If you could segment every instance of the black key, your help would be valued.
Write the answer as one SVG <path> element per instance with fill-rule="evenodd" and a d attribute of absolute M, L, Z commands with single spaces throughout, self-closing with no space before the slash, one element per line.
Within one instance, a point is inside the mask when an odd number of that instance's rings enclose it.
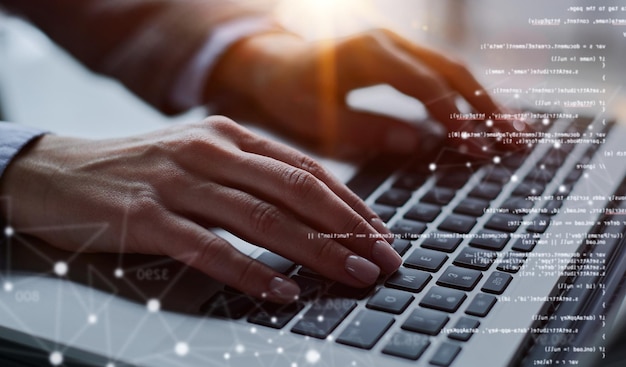
<path fill-rule="evenodd" d="M 461 341 L 468 341 L 474 333 L 478 332 L 477 328 L 481 324 L 478 320 L 468 317 L 461 317 L 455 324 L 452 328 L 454 330 L 448 334 L 449 338 Z"/>
<path fill-rule="evenodd" d="M 448 258 L 448 256 L 440 252 L 425 249 L 417 248 L 413 250 L 413 251 L 406 260 L 404 264 L 408 267 L 434 272 L 438 270 Z"/>
<path fill-rule="evenodd" d="M 550 182 L 554 177 L 556 171 L 554 168 L 543 165 L 540 164 L 538 167 L 533 170 L 525 177 L 525 181 L 533 181 L 545 184 Z"/>
<path fill-rule="evenodd" d="M 405 204 L 409 200 L 411 196 L 411 192 L 405 190 L 392 188 L 383 193 L 376 201 L 377 204 L 381 204 L 390 206 L 395 207 L 399 207 Z"/>
<path fill-rule="evenodd" d="M 485 249 L 498 251 L 503 249 L 510 238 L 510 234 L 496 231 L 483 229 L 478 232 L 476 237 L 471 240 L 470 244 L 471 246 Z"/>
<path fill-rule="evenodd" d="M 555 200 L 557 199 L 548 201 L 544 207 L 546 210 L 546 214 L 549 215 L 554 215 L 558 214 L 560 210 L 559 210 L 562 206 L 564 201 L 560 200 Z"/>
<path fill-rule="evenodd" d="M 325 285 L 323 281 L 317 279 L 305 277 L 303 276 L 295 275 L 290 278 L 297 283 L 300 288 L 301 292 L 299 298 L 305 300 L 318 298 L 322 293 Z"/>
<path fill-rule="evenodd" d="M 424 203 L 418 203 L 406 212 L 404 216 L 405 218 L 418 221 L 425 222 L 432 222 L 441 212 L 441 208 L 435 205 Z"/>
<path fill-rule="evenodd" d="M 425 248 L 430 249 L 447 252 L 450 253 L 454 251 L 462 241 L 462 238 L 456 236 L 455 234 L 451 233 L 435 231 L 436 232 L 432 232 L 430 236 L 424 239 L 421 246 Z"/>
<path fill-rule="evenodd" d="M 355 300 L 336 298 L 324 298 L 315 302 L 296 324 L 292 329 L 293 332 L 300 334 L 322 339 L 327 337 L 348 314 L 357 306 Z"/>
<path fill-rule="evenodd" d="M 283 274 L 287 274 L 291 272 L 295 266 L 293 262 L 281 256 L 271 252 L 263 252 L 256 260 L 266 265 L 276 271 Z"/>
<path fill-rule="evenodd" d="M 497 253 L 490 251 L 467 247 L 463 249 L 461 253 L 456 257 L 453 263 L 456 265 L 484 271 L 488 269 L 491 265 L 496 257 L 497 257 Z"/>
<path fill-rule="evenodd" d="M 489 182 L 481 182 L 472 189 L 469 194 L 471 196 L 489 200 L 495 199 L 499 194 L 501 190 L 501 186 L 497 184 Z"/>
<path fill-rule="evenodd" d="M 298 270 L 298 274 L 308 277 L 317 279 L 326 280 L 322 275 L 315 271 L 307 267 L 302 267 Z"/>
<path fill-rule="evenodd" d="M 516 152 L 509 155 L 502 157 L 501 163 L 505 166 L 511 168 L 518 168 L 524 163 L 527 158 L 527 156 L 523 153 L 525 152 Z"/>
<path fill-rule="evenodd" d="M 428 175 L 416 173 L 406 173 L 402 175 L 394 182 L 392 186 L 396 188 L 412 191 L 418 188 L 428 179 Z"/>
<path fill-rule="evenodd" d="M 531 252 L 534 248 L 538 240 L 529 236 L 527 237 L 522 237 L 518 238 L 512 247 L 512 250 L 516 251 L 525 252 Z"/>
<path fill-rule="evenodd" d="M 399 314 L 403 312 L 409 304 L 413 301 L 414 297 L 409 293 L 398 290 L 386 288 L 380 288 L 375 295 L 371 297 L 367 303 L 367 307 L 373 309 L 390 313 Z"/>
<path fill-rule="evenodd" d="M 337 338 L 337 342 L 340 343 L 364 349 L 371 349 L 394 322 L 393 316 L 379 312 L 367 310 L 361 310 Z"/>
<path fill-rule="evenodd" d="M 514 252 L 508 252 L 503 257 L 497 267 L 497 269 L 503 271 L 511 273 L 516 273 L 521 267 L 526 259 L 526 255 L 522 253 Z"/>
<path fill-rule="evenodd" d="M 428 273 L 418 270 L 402 267 L 389 277 L 385 284 L 385 286 L 416 293 L 421 291 L 432 278 L 432 276 Z"/>
<path fill-rule="evenodd" d="M 574 169 L 571 170 L 566 177 L 565 180 L 566 183 L 573 183 L 578 181 L 583 174 L 583 170 L 574 168 Z"/>
<path fill-rule="evenodd" d="M 497 213 L 492 215 L 485 225 L 486 228 L 507 232 L 515 232 L 521 224 L 522 217 L 513 214 L 501 213 Z"/>
<path fill-rule="evenodd" d="M 485 210 L 489 207 L 489 202 L 485 200 L 481 199 L 468 197 L 462 200 L 457 206 L 454 210 L 455 213 L 466 214 L 474 217 L 478 217 L 483 215 Z"/>
<path fill-rule="evenodd" d="M 528 214 L 529 210 L 534 206 L 534 202 L 525 198 L 526 197 L 520 197 L 514 196 L 506 199 L 499 207 L 503 209 L 508 209 L 511 213 L 516 214 L 523 215 Z"/>
<path fill-rule="evenodd" d="M 420 357 L 430 344 L 429 338 L 426 336 L 418 334 L 400 331 L 392 335 L 388 343 L 382 351 L 383 353 L 395 356 L 412 360 L 416 360 Z"/>
<path fill-rule="evenodd" d="M 208 315 L 234 319 L 238 319 L 242 317 L 255 307 L 254 301 L 246 295 L 226 292 L 218 292 L 200 308 L 201 313 Z"/>
<path fill-rule="evenodd" d="M 534 217 L 532 222 L 526 229 L 527 232 L 536 233 L 544 233 L 547 229 L 550 223 L 550 217 L 543 215 L 538 215 Z"/>
<path fill-rule="evenodd" d="M 444 230 L 456 233 L 460 233 L 464 234 L 469 233 L 473 227 L 476 223 L 476 219 L 472 217 L 461 215 L 456 214 L 452 214 L 445 218 L 438 228 Z"/>
<path fill-rule="evenodd" d="M 471 290 L 475 287 L 478 282 L 482 277 L 482 273 L 480 271 L 453 266 L 448 266 L 448 267 L 437 281 L 437 284 L 458 289 L 465 290 Z"/>
<path fill-rule="evenodd" d="M 489 277 L 481 289 L 483 291 L 489 293 L 498 294 L 502 294 L 511 281 L 513 277 L 509 274 L 497 271 L 494 271 Z"/>
<path fill-rule="evenodd" d="M 541 183 L 535 182 L 526 181 L 519 184 L 513 191 L 513 195 L 525 197 L 530 196 L 534 196 L 541 195 L 545 189 L 545 185 Z"/>
<path fill-rule="evenodd" d="M 439 187 L 434 187 L 424 195 L 421 200 L 425 202 L 440 205 L 446 205 L 453 199 L 455 195 L 455 191 L 451 189 Z"/>
<path fill-rule="evenodd" d="M 505 167 L 496 166 L 488 170 L 483 178 L 484 181 L 493 182 L 497 184 L 505 184 L 509 182 L 512 176 L 511 170 Z"/>
<path fill-rule="evenodd" d="M 424 232 L 426 228 L 426 224 L 419 222 L 408 220 L 403 219 L 395 222 L 390 229 L 391 232 L 399 236 L 404 239 L 417 239 L 420 234 Z"/>
<path fill-rule="evenodd" d="M 269 302 L 263 304 L 249 316 L 248 321 L 257 324 L 273 328 L 280 329 L 284 327 L 288 322 L 304 308 L 303 304 L 296 302 L 288 304 L 282 304 L 270 303 Z"/>
<path fill-rule="evenodd" d="M 421 306 L 443 311 L 450 312 L 456 311 L 466 298 L 466 294 L 460 291 L 442 287 L 434 286 L 429 290 L 420 303 Z"/>
<path fill-rule="evenodd" d="M 478 293 L 467 308 L 465 312 L 467 314 L 475 316 L 482 317 L 486 316 L 495 304 L 497 300 L 495 296 L 490 295 L 482 293 Z"/>
<path fill-rule="evenodd" d="M 401 256 L 403 256 L 406 252 L 411 246 L 411 245 L 410 241 L 401 239 L 395 239 L 393 243 L 391 245 L 394 250 Z"/>
<path fill-rule="evenodd" d="M 410 331 L 433 335 L 437 335 L 449 320 L 448 315 L 441 312 L 420 308 L 418 308 L 413 311 L 402 325 L 401 328 Z"/>
<path fill-rule="evenodd" d="M 363 299 L 374 289 L 375 285 L 373 285 L 361 288 L 353 287 L 340 283 L 335 283 L 328 289 L 328 294 L 339 297 L 354 299 Z"/>
<path fill-rule="evenodd" d="M 440 187 L 444 187 L 454 189 L 459 189 L 465 185 L 471 176 L 471 172 L 455 171 L 457 172 L 445 172 L 437 181 L 436 185 Z"/>
<path fill-rule="evenodd" d="M 373 204 L 371 208 L 380 218 L 383 222 L 387 222 L 395 215 L 396 211 L 396 209 L 385 205 Z"/>
<path fill-rule="evenodd" d="M 431 364 L 444 367 L 448 367 L 454 360 L 458 354 L 461 350 L 461 347 L 455 344 L 444 342 L 442 342 L 439 347 L 433 356 L 430 361 Z"/>

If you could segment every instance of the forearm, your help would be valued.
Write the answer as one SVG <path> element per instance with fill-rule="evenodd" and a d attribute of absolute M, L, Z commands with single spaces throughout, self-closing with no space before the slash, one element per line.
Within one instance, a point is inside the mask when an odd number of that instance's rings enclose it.
<path fill-rule="evenodd" d="M 213 42 L 212 35 L 220 26 L 241 18 L 267 16 L 261 9 L 250 6 L 238 6 L 229 1 L 186 0 L 182 1 L 166 0 L 113 1 L 109 0 L 58 0 L 54 1 L 28 0 L 0 0 L 0 5 L 5 5 L 11 10 L 26 17 L 91 69 L 117 78 L 135 93 L 164 112 L 173 113 L 189 107 L 176 102 L 172 97 L 172 91 L 176 86 L 184 70 L 207 42 Z M 209 79 L 207 73 L 201 77 Z"/>

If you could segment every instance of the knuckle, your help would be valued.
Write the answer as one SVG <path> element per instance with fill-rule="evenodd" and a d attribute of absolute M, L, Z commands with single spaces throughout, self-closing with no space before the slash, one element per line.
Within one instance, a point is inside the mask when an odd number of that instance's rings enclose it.
<path fill-rule="evenodd" d="M 312 260 L 316 263 L 320 263 L 319 260 L 326 260 L 337 259 L 341 258 L 337 250 L 337 244 L 331 240 L 325 240 L 316 250 L 314 255 L 316 256 Z"/>
<path fill-rule="evenodd" d="M 300 160 L 300 167 L 314 176 L 322 178 L 327 176 L 327 172 L 320 163 L 309 157 L 304 155 Z"/>
<path fill-rule="evenodd" d="M 290 169 L 287 174 L 286 181 L 291 192 L 298 197 L 302 198 L 306 198 L 310 196 L 318 187 L 318 181 L 310 172 L 300 169 Z"/>
<path fill-rule="evenodd" d="M 262 265 L 254 259 L 250 258 L 246 263 L 243 268 L 238 274 L 237 278 L 235 281 L 235 286 L 240 289 L 241 289 L 254 284 L 258 282 L 259 276 L 264 270 Z"/>
<path fill-rule="evenodd" d="M 250 215 L 250 219 L 252 226 L 256 232 L 263 233 L 269 233 L 279 224 L 281 216 L 279 211 L 276 207 L 264 202 L 260 202 L 255 205 L 251 211 Z"/>
<path fill-rule="evenodd" d="M 219 263 L 227 262 L 228 253 L 230 246 L 227 242 L 220 238 L 207 233 L 198 239 L 198 248 L 197 253 L 194 257 L 193 261 L 199 264 L 202 268 L 209 269 L 213 269 Z"/>
<path fill-rule="evenodd" d="M 128 205 L 128 217 L 130 221 L 143 222 L 153 220 L 155 219 L 162 208 L 157 196 L 153 190 L 149 188 L 145 188 L 141 187 L 133 196 Z"/>
<path fill-rule="evenodd" d="M 344 232 L 349 233 L 356 234 L 354 235 L 361 234 L 365 234 L 369 232 L 369 226 L 362 217 L 355 213 L 349 218 L 344 226 Z"/>

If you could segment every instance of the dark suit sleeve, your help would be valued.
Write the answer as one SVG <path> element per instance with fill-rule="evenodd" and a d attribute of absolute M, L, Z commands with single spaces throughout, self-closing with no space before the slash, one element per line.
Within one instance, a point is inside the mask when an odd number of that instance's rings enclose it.
<path fill-rule="evenodd" d="M 139 96 L 166 113 L 180 112 L 178 107 L 172 104 L 170 93 L 181 70 L 198 49 L 209 39 L 212 31 L 221 24 L 241 17 L 266 16 L 270 1 L 258 7 L 259 1 L 246 2 L 258 5 L 253 7 L 241 1 L 223 0 L 0 0 L 6 8 L 27 18 L 91 69 L 118 79 Z"/>

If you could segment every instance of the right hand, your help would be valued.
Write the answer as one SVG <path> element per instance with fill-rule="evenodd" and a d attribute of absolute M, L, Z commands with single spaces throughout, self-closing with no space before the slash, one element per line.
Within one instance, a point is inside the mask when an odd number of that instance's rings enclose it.
<path fill-rule="evenodd" d="M 312 159 L 288 147 L 257 136 L 225 117 L 211 117 L 200 123 L 173 127 L 138 137 L 95 141 L 46 135 L 34 142 L 15 158 L 0 181 L 0 196 L 12 199 L 11 225 L 18 231 L 34 235 L 57 247 L 72 251 L 99 252 L 122 252 L 167 255 L 198 269 L 218 280 L 253 296 L 277 302 L 291 302 L 300 291 L 294 281 L 243 254 L 206 227 L 221 227 L 249 241 L 315 270 L 324 276 L 355 287 L 363 287 L 376 281 L 380 272 L 392 273 L 401 265 L 401 259 L 385 239 L 389 234 L 380 220 L 359 198 Z M 366 234 L 366 238 L 328 239 L 307 235 L 320 233 Z M 90 241 L 85 240 L 100 229 L 105 229 Z M 75 230 L 44 230 L 40 228 L 67 228 Z M 85 236 L 85 227 L 94 229 L 90 236 Z"/>

